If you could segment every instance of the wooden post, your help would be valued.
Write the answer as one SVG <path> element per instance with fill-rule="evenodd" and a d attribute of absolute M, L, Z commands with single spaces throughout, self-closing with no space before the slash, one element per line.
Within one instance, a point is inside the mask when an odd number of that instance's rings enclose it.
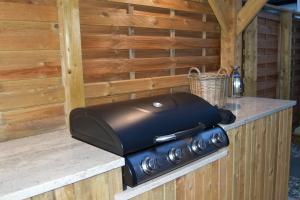
<path fill-rule="evenodd" d="M 218 1 L 214 0 L 208 0 L 209 3 L 216 16 L 221 27 L 221 67 L 232 67 L 237 64 L 236 59 L 239 58 L 237 52 L 239 48 L 237 48 L 237 46 L 238 42 L 236 33 L 237 17 L 238 10 L 241 5 L 241 1 L 239 0 Z"/>
<path fill-rule="evenodd" d="M 237 35 L 241 33 L 243 33 L 242 32 L 252 20 L 265 4 L 266 4 L 267 0 L 248 0 L 241 10 L 239 11 L 237 19 Z"/>
<path fill-rule="evenodd" d="M 208 0 L 209 3 L 221 27 L 221 67 L 232 67 L 235 65 L 241 65 L 242 56 L 241 39 L 240 35 L 245 28 L 252 20 L 255 16 L 265 4 L 267 0 L 248 0 L 244 6 L 241 5 L 242 0 Z"/>
<path fill-rule="evenodd" d="M 257 45 L 258 29 L 257 16 L 247 28 L 244 33 L 244 42 L 245 40 L 244 47 L 244 56 L 245 56 L 243 68 L 244 72 L 245 93 L 245 96 L 256 96 L 257 94 L 257 49 L 258 51 Z"/>
<path fill-rule="evenodd" d="M 292 32 L 292 22 L 293 18 L 292 13 L 288 12 L 282 12 L 280 16 L 281 34 L 280 56 L 280 89 L 279 91 L 281 100 L 282 99 L 288 99 L 290 98 L 291 78 L 291 52 Z"/>
<path fill-rule="evenodd" d="M 79 0 L 58 0 L 57 2 L 58 8 L 60 36 L 61 56 L 61 63 L 62 67 L 63 81 L 65 89 L 65 108 L 66 120 L 68 126 L 69 124 L 69 114 L 71 110 L 77 107 L 85 106 L 84 86 L 82 62 L 81 45 L 80 23 L 79 12 Z"/>

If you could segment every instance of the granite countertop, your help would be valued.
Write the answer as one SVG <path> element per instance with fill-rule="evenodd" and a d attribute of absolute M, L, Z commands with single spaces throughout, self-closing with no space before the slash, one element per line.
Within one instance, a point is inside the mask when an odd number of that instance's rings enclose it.
<path fill-rule="evenodd" d="M 233 99 L 229 98 L 225 107 L 226 109 L 230 109 L 236 115 L 236 119 L 235 123 L 227 125 L 221 125 L 225 130 L 229 130 L 238 127 L 242 125 L 256 120 L 288 108 L 292 107 L 296 105 L 296 101 L 285 100 L 275 99 L 264 98 L 248 97 L 244 97 L 242 98 L 237 98 Z"/>
<path fill-rule="evenodd" d="M 124 159 L 121 157 L 71 138 L 71 136 L 65 130 L 14 140 L 8 142 L 0 143 L 0 200 L 24 199 L 88 178 L 122 166 L 124 165 Z"/>
<path fill-rule="evenodd" d="M 0 143 L 0 200 L 22 199 L 30 197 L 73 183 L 105 172 L 124 165 L 124 159 L 108 152 L 76 140 L 71 138 L 65 129 L 60 131 L 34 136 L 2 143 Z M 230 106 L 228 108 L 241 107 L 233 112 L 237 117 L 236 123 L 228 125 L 221 125 L 225 130 L 229 130 L 279 111 L 289 108 L 295 105 L 296 101 L 290 101 L 247 97 L 236 99 L 229 99 Z M 179 176 L 179 175 L 188 173 L 210 162 L 214 159 L 220 158 L 226 156 L 227 152 L 225 148 L 225 151 L 220 151 L 209 157 L 194 162 L 189 165 L 169 173 L 156 179 L 136 187 L 127 190 L 116 196 L 119 199 L 135 196 L 165 183 L 165 181 Z"/>

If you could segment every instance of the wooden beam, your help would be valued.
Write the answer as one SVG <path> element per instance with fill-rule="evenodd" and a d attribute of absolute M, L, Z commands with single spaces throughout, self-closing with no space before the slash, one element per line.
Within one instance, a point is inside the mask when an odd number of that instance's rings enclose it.
<path fill-rule="evenodd" d="M 222 30 L 222 31 L 227 32 L 229 28 L 230 22 L 227 15 L 225 14 L 224 9 L 224 3 L 223 5 L 221 1 L 212 0 L 208 0 L 209 4 L 211 7 L 219 23 Z"/>
<path fill-rule="evenodd" d="M 76 107 L 80 107 L 85 105 L 84 89 L 83 74 L 82 64 L 81 45 L 80 24 L 79 13 L 79 0 L 58 0 L 58 9 L 60 33 L 61 59 L 63 77 L 63 81 L 65 89 L 65 106 L 66 120 L 68 125 L 70 111 Z"/>
<path fill-rule="evenodd" d="M 256 96 L 257 94 L 257 53 L 258 23 L 257 17 L 255 17 L 251 23 L 247 28 L 244 33 L 243 38 L 244 36 L 244 49 L 245 47 L 244 54 L 244 63 L 243 67 L 244 73 L 245 93 L 245 96 Z"/>
<path fill-rule="evenodd" d="M 228 68 L 228 71 L 231 72 L 234 65 L 240 65 L 241 56 L 241 38 L 236 36 L 237 12 L 241 5 L 241 0 L 208 0 L 209 3 L 220 24 L 221 28 L 221 67 Z"/>
<path fill-rule="evenodd" d="M 292 28 L 292 23 L 293 17 L 292 13 L 288 12 L 282 12 L 280 16 L 281 34 L 280 55 L 280 87 L 279 92 L 281 100 L 282 99 L 288 99 L 290 98 L 291 78 L 291 56 Z"/>
<path fill-rule="evenodd" d="M 237 20 L 237 30 L 236 34 L 239 35 L 251 21 L 261 9 L 265 4 L 268 1 L 266 0 L 248 0 L 244 6 L 242 7 L 238 13 Z"/>

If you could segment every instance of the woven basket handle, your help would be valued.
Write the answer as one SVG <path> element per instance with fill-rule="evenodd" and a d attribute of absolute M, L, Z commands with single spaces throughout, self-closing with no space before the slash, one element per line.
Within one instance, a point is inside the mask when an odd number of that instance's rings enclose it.
<path fill-rule="evenodd" d="M 220 68 L 217 73 L 217 74 L 222 75 L 230 75 L 231 73 L 231 69 L 230 69 L 226 67 L 220 67 Z"/>
<path fill-rule="evenodd" d="M 196 67 L 193 67 L 189 69 L 188 76 L 190 78 L 194 70 L 195 72 L 196 70 L 197 76 L 198 76 L 202 75 L 201 74 L 200 70 Z"/>

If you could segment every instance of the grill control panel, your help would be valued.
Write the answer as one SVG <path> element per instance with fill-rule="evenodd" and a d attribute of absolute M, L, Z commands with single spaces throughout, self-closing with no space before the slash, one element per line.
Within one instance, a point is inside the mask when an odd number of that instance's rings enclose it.
<path fill-rule="evenodd" d="M 229 141 L 228 137 L 226 133 L 221 127 L 216 127 L 197 134 L 192 137 L 187 138 L 165 143 L 145 151 L 136 153 L 129 155 L 125 158 L 126 162 L 126 166 L 123 169 L 124 179 L 124 183 L 129 186 L 134 186 L 139 184 L 175 169 L 179 167 L 201 158 L 229 145 Z M 134 176 L 129 176 L 129 174 L 134 174 Z"/>

